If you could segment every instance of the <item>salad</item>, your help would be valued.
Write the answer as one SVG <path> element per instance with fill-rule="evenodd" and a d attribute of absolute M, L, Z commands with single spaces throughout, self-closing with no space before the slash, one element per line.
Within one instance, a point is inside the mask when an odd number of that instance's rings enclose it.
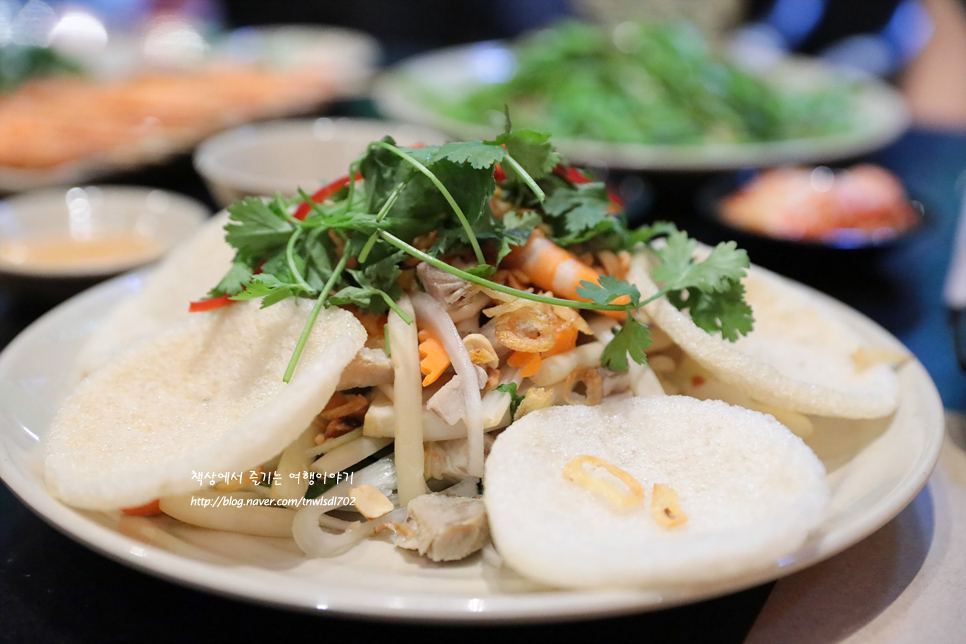
<path fill-rule="evenodd" d="M 339 388 L 305 434 L 279 457 L 252 470 L 248 488 L 267 472 L 276 480 L 310 473 L 297 487 L 296 497 L 340 499 L 352 488 L 356 507 L 365 517 L 379 517 L 396 507 L 435 526 L 429 545 L 397 520 L 397 543 L 439 560 L 459 559 L 485 544 L 482 502 L 465 499 L 476 495 L 493 432 L 538 409 L 561 404 L 597 405 L 606 400 L 661 390 L 653 373 L 643 366 L 654 341 L 640 307 L 665 295 L 706 331 L 733 341 L 752 329 L 751 309 L 742 297 L 747 255 L 732 242 L 719 244 L 701 261 L 695 259 L 696 242 L 667 222 L 629 231 L 618 199 L 602 184 L 561 163 L 547 135 L 525 129 L 511 130 L 509 125 L 495 140 L 401 149 L 389 138 L 373 143 L 345 176 L 295 200 L 247 198 L 229 207 L 225 239 L 236 251 L 230 268 L 206 298 L 192 303 L 194 313 L 215 310 L 258 298 L 263 308 L 308 299 L 312 309 L 282 379 L 290 380 L 318 315 L 332 305 L 351 311 L 366 330 L 365 347 L 342 374 Z M 327 515 L 331 507 L 311 506 L 298 511 L 292 529 L 298 544 L 313 555 L 336 555 L 386 522 L 348 523 Z M 634 252 L 654 255 L 660 291 L 645 299 L 627 279 Z M 466 530 L 467 523 L 476 527 L 478 538 L 443 547 L 448 526 Z M 161 509 L 177 517 L 185 506 L 162 500 Z M 427 492 L 448 488 L 447 501 Z M 345 530 L 337 538 L 320 527 Z M 657 348 L 668 347 L 667 338 L 657 338 Z M 245 486 L 229 485 L 229 494 Z M 199 513 L 181 513 L 189 521 Z"/>
<path fill-rule="evenodd" d="M 852 88 L 845 82 L 828 83 L 810 90 L 792 90 L 771 79 L 757 77 L 729 62 L 710 47 L 694 26 L 682 21 L 665 25 L 624 23 L 612 30 L 571 20 L 530 35 L 515 46 L 515 70 L 508 80 L 486 84 L 456 99 L 433 95 L 428 100 L 442 113 L 459 121 L 489 125 L 498 124 L 504 105 L 508 105 L 520 125 L 551 132 L 556 137 L 622 143 L 690 145 L 781 141 L 842 133 L 851 127 Z"/>

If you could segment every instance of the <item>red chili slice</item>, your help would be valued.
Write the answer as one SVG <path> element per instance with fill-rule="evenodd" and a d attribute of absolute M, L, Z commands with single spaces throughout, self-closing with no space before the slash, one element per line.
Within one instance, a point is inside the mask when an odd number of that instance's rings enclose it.
<path fill-rule="evenodd" d="M 221 296 L 198 301 L 194 301 L 189 304 L 189 313 L 201 312 L 210 311 L 219 309 L 232 303 L 231 296 L 227 294 Z"/>
<path fill-rule="evenodd" d="M 327 184 L 318 190 L 311 196 L 311 200 L 316 203 L 320 203 L 337 192 L 350 182 L 350 177 L 346 175 Z M 302 202 L 293 214 L 293 217 L 299 220 L 304 220 L 307 215 L 311 212 L 311 205 L 307 202 Z M 361 180 L 361 173 L 357 173 L 354 179 Z"/>
<path fill-rule="evenodd" d="M 574 184 L 582 184 L 591 183 L 592 180 L 576 169 L 570 166 L 566 166 L 559 164 L 554 168 L 553 172 L 558 175 Z M 611 202 L 623 209 L 624 204 L 614 191 L 608 188 L 608 196 Z"/>

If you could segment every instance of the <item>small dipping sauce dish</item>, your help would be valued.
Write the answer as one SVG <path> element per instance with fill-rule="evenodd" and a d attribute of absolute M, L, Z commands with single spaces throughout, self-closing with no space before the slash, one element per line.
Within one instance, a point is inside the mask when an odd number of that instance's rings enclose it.
<path fill-rule="evenodd" d="M 13 196 L 0 202 L 0 285 L 6 289 L 40 296 L 69 295 L 103 279 L 156 261 L 175 245 L 190 236 L 211 213 L 206 206 L 188 197 L 159 189 L 123 186 L 92 186 L 47 189 Z"/>

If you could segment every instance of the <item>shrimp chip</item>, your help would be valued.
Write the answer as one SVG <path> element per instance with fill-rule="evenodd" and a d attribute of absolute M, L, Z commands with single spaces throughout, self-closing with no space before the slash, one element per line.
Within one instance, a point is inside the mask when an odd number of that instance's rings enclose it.
<path fill-rule="evenodd" d="M 484 497 L 494 543 L 506 563 L 522 575 L 542 583 L 562 587 L 640 587 L 657 588 L 715 582 L 762 569 L 777 569 L 780 561 L 800 548 L 824 514 L 830 495 L 822 463 L 805 444 L 771 416 L 716 401 L 703 401 L 681 396 L 631 398 L 595 406 L 560 406 L 534 411 L 497 436 L 486 463 Z M 565 478 L 568 465 L 591 457 L 621 479 L 612 482 L 620 508 L 601 496 L 601 484 L 578 485 Z M 588 479 L 601 473 L 577 472 Z"/>
<path fill-rule="evenodd" d="M 211 219 L 187 241 L 173 250 L 145 280 L 143 288 L 136 294 L 115 307 L 94 332 L 78 356 L 76 368 L 80 377 L 107 363 L 124 346 L 163 331 L 188 317 L 188 303 L 203 298 L 212 285 L 216 284 L 231 266 L 235 251 L 225 241 L 224 227 L 229 215 L 225 212 Z"/>
<path fill-rule="evenodd" d="M 244 471 L 277 455 L 306 429 L 336 389 L 341 373 L 367 340 L 364 328 L 349 312 L 338 309 L 324 310 L 316 321 L 291 383 L 285 384 L 281 378 L 314 302 L 289 300 L 260 311 L 257 302 L 238 303 L 215 312 L 199 314 L 159 336 L 134 346 L 83 380 L 57 412 L 45 441 L 46 482 L 52 494 L 72 506 L 103 510 L 140 505 L 157 497 L 187 493 L 200 488 L 198 474 Z"/>
<path fill-rule="evenodd" d="M 760 268 L 753 267 L 745 279 L 746 299 L 753 309 L 756 328 L 749 334 L 732 343 L 697 327 L 687 312 L 678 310 L 664 297 L 645 305 L 646 312 L 686 353 L 724 383 L 737 387 L 754 401 L 806 414 L 856 419 L 885 417 L 897 408 L 899 391 L 898 379 L 890 363 L 880 363 L 858 369 L 852 357 L 864 345 L 860 336 L 842 321 L 831 306 L 803 287 Z M 629 277 L 645 298 L 657 292 L 657 286 L 636 257 Z"/>

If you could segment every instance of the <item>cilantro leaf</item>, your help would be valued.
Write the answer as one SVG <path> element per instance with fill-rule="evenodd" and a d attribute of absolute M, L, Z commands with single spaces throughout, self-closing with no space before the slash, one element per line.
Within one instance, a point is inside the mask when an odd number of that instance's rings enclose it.
<path fill-rule="evenodd" d="M 608 211 L 611 204 L 606 188 L 603 183 L 597 182 L 577 185 L 572 188 L 564 188 L 555 190 L 544 200 L 544 209 L 548 217 L 561 220 L 563 230 L 570 234 L 577 234 L 594 229 L 602 222 L 608 220 L 611 216 Z"/>
<path fill-rule="evenodd" d="M 728 289 L 730 280 L 740 280 L 745 274 L 745 270 L 749 265 L 747 252 L 736 247 L 736 243 L 732 241 L 719 243 L 704 261 L 696 263 L 693 257 L 698 241 L 691 239 L 684 231 L 677 231 L 667 236 L 667 245 L 657 251 L 663 263 L 654 269 L 653 276 L 656 281 L 675 291 L 690 288 L 696 288 L 708 292 L 722 292 Z"/>
<path fill-rule="evenodd" d="M 444 144 L 437 149 L 433 159 L 440 160 L 444 159 L 458 164 L 465 163 L 476 169 L 493 168 L 495 164 L 503 160 L 507 154 L 507 150 L 500 145 L 479 141 L 470 142 L 456 142 Z"/>
<path fill-rule="evenodd" d="M 576 290 L 578 296 L 599 304 L 611 304 L 617 299 L 628 295 L 630 299 L 629 305 L 635 308 L 640 308 L 640 293 L 636 286 L 610 275 L 605 275 L 600 277 L 599 284 L 582 280 Z"/>
<path fill-rule="evenodd" d="M 647 360 L 645 350 L 650 346 L 651 338 L 648 327 L 640 323 L 633 316 L 629 315 L 621 329 L 607 345 L 601 355 L 601 365 L 617 372 L 622 372 L 628 370 L 628 356 L 638 364 L 646 364 Z"/>
<path fill-rule="evenodd" d="M 504 258 L 510 250 L 509 246 L 520 246 L 525 245 L 536 226 L 542 222 L 541 215 L 531 210 L 511 211 L 504 214 L 502 221 L 504 229 L 504 239 L 507 244 L 505 248 L 501 247 L 497 259 L 497 263 Z"/>
<path fill-rule="evenodd" d="M 405 254 L 401 252 L 396 252 L 376 261 L 368 262 L 363 269 L 350 269 L 346 271 L 358 285 L 348 285 L 329 297 L 328 302 L 334 305 L 355 304 L 368 311 L 376 313 L 381 313 L 385 311 L 388 305 L 385 298 L 396 300 L 401 296 L 401 289 L 396 282 L 402 272 L 399 266 Z"/>
<path fill-rule="evenodd" d="M 494 390 L 504 392 L 509 394 L 511 398 L 510 407 L 509 406 L 511 420 L 513 419 L 519 406 L 526 396 L 524 395 L 517 394 L 517 382 L 510 382 L 499 385 Z"/>
<path fill-rule="evenodd" d="M 696 289 L 687 289 L 685 298 L 680 291 L 668 293 L 668 300 L 679 309 L 687 308 L 696 325 L 709 333 L 720 332 L 723 338 L 733 342 L 737 340 L 740 334 L 747 334 L 752 331 L 754 321 L 752 309 L 744 299 L 744 287 L 738 280 L 730 280 L 727 290 L 709 293 Z"/>
<path fill-rule="evenodd" d="M 224 295 L 235 295 L 241 292 L 249 282 L 253 274 L 252 264 L 251 260 L 239 252 L 234 259 L 231 266 L 228 271 L 217 285 L 208 292 L 208 298 L 220 297 Z"/>
<path fill-rule="evenodd" d="M 328 304 L 339 306 L 350 304 L 356 305 L 365 310 L 370 310 L 379 304 L 383 300 L 377 299 L 374 303 L 373 296 L 380 297 L 379 290 L 371 287 L 363 286 L 346 286 L 337 292 L 330 295 L 327 301 Z"/>
<path fill-rule="evenodd" d="M 646 243 L 659 236 L 666 236 L 679 232 L 674 223 L 665 221 L 658 221 L 653 224 L 642 226 L 628 233 L 623 241 L 624 249 L 631 250 L 639 243 Z"/>
<path fill-rule="evenodd" d="M 379 146 L 371 146 L 359 165 L 367 191 L 366 208 L 369 213 L 379 212 L 392 194 L 397 195 L 381 228 L 403 239 L 410 239 L 437 229 L 453 218 L 452 207 L 431 180 L 400 155 Z M 495 189 L 492 167 L 488 166 L 478 168 L 472 163 L 463 163 L 469 159 L 467 147 L 440 154 L 446 145 L 411 149 L 399 149 L 400 153 L 419 162 L 441 182 L 451 194 L 471 225 L 476 223 L 482 215 Z M 474 158 L 478 166 L 485 154 Z M 460 162 L 451 161 L 447 156 L 455 156 Z"/>
<path fill-rule="evenodd" d="M 231 217 L 225 228 L 227 242 L 239 251 L 253 254 L 274 248 L 285 243 L 294 230 L 293 224 L 288 221 L 284 215 L 283 204 L 276 202 L 267 203 L 260 199 L 252 197 L 247 197 L 227 207 Z"/>
<path fill-rule="evenodd" d="M 252 277 L 245 290 L 235 295 L 230 299 L 237 300 L 249 300 L 261 297 L 264 298 L 261 304 L 262 309 L 289 298 L 297 296 L 304 290 L 297 284 L 281 282 L 275 275 L 267 273 L 261 273 Z"/>
<path fill-rule="evenodd" d="M 531 217 L 524 219 L 509 218 L 505 215 L 502 221 L 494 215 L 488 207 L 474 225 L 474 234 L 481 243 L 489 242 L 494 249 L 496 255 L 493 265 L 482 264 L 467 270 L 483 277 L 480 271 L 485 271 L 487 277 L 496 271 L 496 265 L 510 252 L 511 246 L 525 245 L 534 227 L 542 220 L 537 213 L 531 213 Z M 468 236 L 462 226 L 451 226 L 438 230 L 438 238 L 429 252 L 436 258 L 465 249 L 469 244 Z M 515 228 L 507 229 L 507 222 L 513 224 Z"/>
<path fill-rule="evenodd" d="M 717 245 L 703 262 L 695 262 L 693 256 L 698 243 L 680 231 L 674 231 L 667 237 L 667 245 L 657 252 L 663 263 L 653 271 L 654 280 L 663 283 L 669 301 L 680 310 L 688 309 L 695 324 L 709 333 L 720 332 L 724 339 L 736 341 L 740 334 L 748 334 L 753 328 L 752 308 L 744 301 L 744 288 L 740 281 L 744 276 L 749 263 L 746 251 L 736 248 L 735 242 L 724 242 Z"/>
<path fill-rule="evenodd" d="M 535 180 L 540 179 L 550 174 L 555 166 L 560 162 L 561 157 L 549 140 L 551 135 L 528 129 L 520 129 L 507 133 L 500 134 L 493 142 L 498 146 L 506 146 L 506 150 L 521 167 Z M 520 175 L 508 165 L 503 169 L 508 179 L 520 180 Z"/>
<path fill-rule="evenodd" d="M 332 273 L 334 266 L 331 258 L 335 256 L 335 246 L 327 231 L 321 227 L 312 230 L 300 240 L 296 248 L 300 255 L 304 256 L 306 262 L 302 271 L 307 283 L 320 292 Z"/>

